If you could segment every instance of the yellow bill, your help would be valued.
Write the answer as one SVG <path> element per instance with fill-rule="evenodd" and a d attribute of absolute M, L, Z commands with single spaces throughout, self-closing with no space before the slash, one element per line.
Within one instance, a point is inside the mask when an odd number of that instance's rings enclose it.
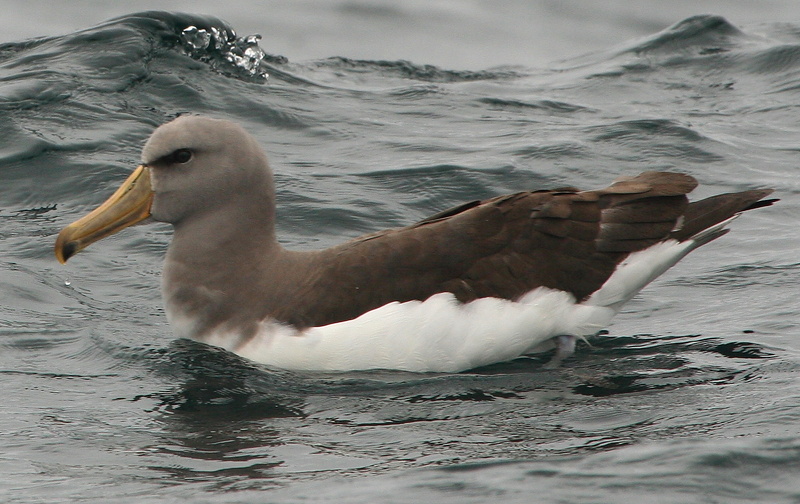
<path fill-rule="evenodd" d="M 60 263 L 64 264 L 72 256 L 89 245 L 120 230 L 137 223 L 150 216 L 150 209 L 153 197 L 150 181 L 150 169 L 145 166 L 139 166 L 112 196 L 96 209 L 84 217 L 67 226 L 59 233 L 55 246 L 55 254 Z"/>

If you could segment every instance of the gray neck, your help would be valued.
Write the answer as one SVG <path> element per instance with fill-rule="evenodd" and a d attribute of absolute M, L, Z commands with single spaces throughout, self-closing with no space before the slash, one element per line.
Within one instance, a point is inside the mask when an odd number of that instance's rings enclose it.
<path fill-rule="evenodd" d="M 269 290 L 270 272 L 285 252 L 276 240 L 274 226 L 274 208 L 269 201 L 243 197 L 238 198 L 226 207 L 196 213 L 190 218 L 175 224 L 174 236 L 167 253 L 162 281 L 162 290 L 169 320 L 178 336 L 203 340 L 205 335 L 213 330 L 231 330 L 245 335 L 255 328 L 249 327 L 262 317 L 260 301 Z"/>

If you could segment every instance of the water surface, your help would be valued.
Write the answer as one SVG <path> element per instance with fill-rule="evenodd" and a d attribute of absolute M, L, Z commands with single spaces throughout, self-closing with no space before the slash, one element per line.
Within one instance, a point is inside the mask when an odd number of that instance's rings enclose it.
<path fill-rule="evenodd" d="M 800 25 L 784 20 L 738 27 L 722 16 L 695 16 L 648 35 L 544 67 L 518 64 L 472 67 L 331 52 L 326 58 L 289 59 L 262 40 L 263 57 L 256 73 L 229 63 L 226 50 L 188 48 L 181 34 L 186 27 L 251 34 L 210 16 L 150 12 L 126 15 L 83 30 L 0 45 L 0 238 L 0 367 L 6 400 L 0 414 L 0 491 L 5 502 L 106 502 L 123 497 L 134 502 L 487 502 L 532 502 L 794 502 L 800 501 L 800 390 L 798 214 L 797 140 L 800 136 Z M 527 188 L 604 185 L 619 175 L 650 169 L 677 169 L 701 180 L 698 196 L 753 187 L 775 187 L 780 204 L 741 217 L 730 234 L 698 251 L 632 301 L 607 333 L 590 340 L 559 370 L 544 369 L 547 354 L 459 374 L 359 373 L 284 373 L 170 335 L 159 297 L 160 264 L 171 234 L 168 225 L 138 226 L 94 245 L 63 268 L 51 254 L 58 230 L 104 200 L 134 167 L 142 144 L 154 127 L 186 111 L 222 117 L 242 123 L 268 149 L 277 176 L 280 240 L 289 248 L 317 248 L 386 227 L 402 225 L 461 202 Z"/>

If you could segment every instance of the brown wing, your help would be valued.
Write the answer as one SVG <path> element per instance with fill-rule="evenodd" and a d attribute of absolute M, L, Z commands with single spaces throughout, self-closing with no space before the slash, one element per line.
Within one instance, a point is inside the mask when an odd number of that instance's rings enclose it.
<path fill-rule="evenodd" d="M 676 173 L 646 172 L 636 177 L 621 179 L 603 190 L 581 191 L 571 188 L 548 191 L 523 192 L 465 204 L 443 212 L 410 226 L 366 236 L 325 251 L 317 259 L 305 292 L 285 315 L 272 314 L 298 326 L 320 325 L 349 319 L 392 301 L 423 300 L 438 292 L 452 292 L 462 303 L 486 296 L 515 299 L 540 286 L 571 292 L 580 301 L 600 287 L 628 254 L 668 238 L 683 239 L 744 209 L 765 195 L 763 191 L 743 196 L 730 196 L 699 206 L 690 206 L 686 196 L 697 184 L 693 177 Z M 687 233 L 675 231 L 688 209 L 692 209 Z M 329 293 L 321 299 L 311 292 Z M 316 299 L 312 305 L 304 299 Z"/>

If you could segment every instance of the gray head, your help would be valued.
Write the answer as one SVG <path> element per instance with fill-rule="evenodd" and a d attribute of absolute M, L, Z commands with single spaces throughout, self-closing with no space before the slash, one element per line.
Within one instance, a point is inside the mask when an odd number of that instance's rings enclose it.
<path fill-rule="evenodd" d="M 144 146 L 141 160 L 143 165 L 149 168 L 151 184 L 154 195 L 150 213 L 155 220 L 177 224 L 189 217 L 197 217 L 225 206 L 236 205 L 247 200 L 247 194 L 255 193 L 253 197 L 271 207 L 274 192 L 271 172 L 265 154 L 254 138 L 238 125 L 228 121 L 196 116 L 182 116 L 156 129 Z"/>
<path fill-rule="evenodd" d="M 238 225 L 256 228 L 269 240 L 274 239 L 274 189 L 271 171 L 263 150 L 245 130 L 231 122 L 195 116 L 182 116 L 156 129 L 144 146 L 141 164 L 109 199 L 90 214 L 66 227 L 60 234 L 56 246 L 56 256 L 62 262 L 92 243 L 151 216 L 156 220 L 174 224 L 177 229 L 185 223 L 198 222 L 210 233 Z"/>

